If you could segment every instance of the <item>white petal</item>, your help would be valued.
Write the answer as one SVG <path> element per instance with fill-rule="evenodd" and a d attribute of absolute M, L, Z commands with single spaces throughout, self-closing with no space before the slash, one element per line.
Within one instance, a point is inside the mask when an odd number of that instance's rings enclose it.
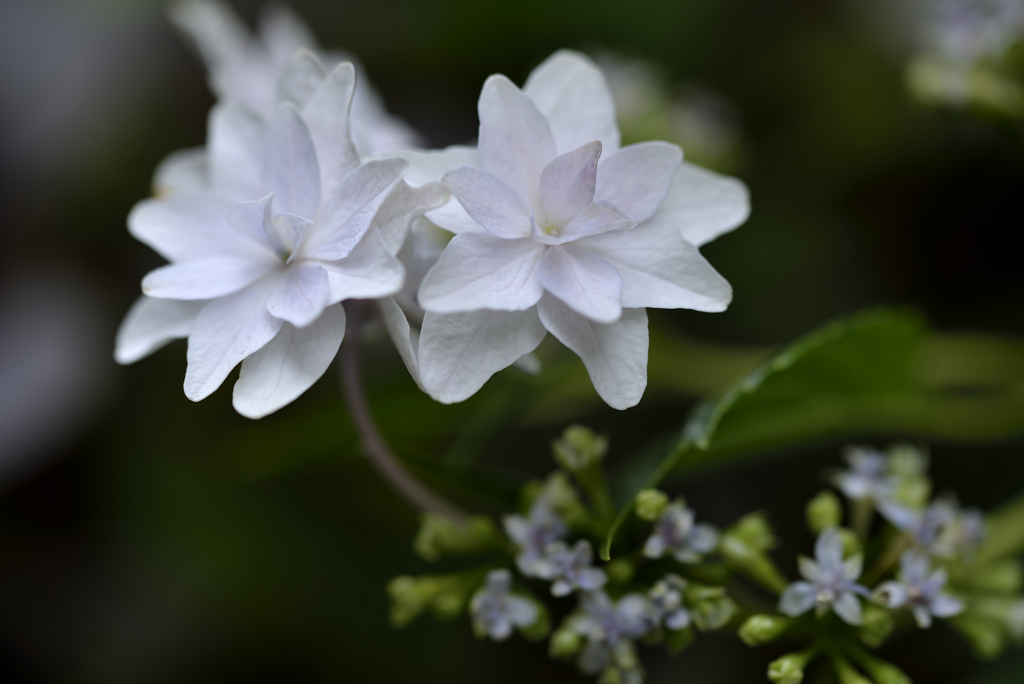
<path fill-rule="evenodd" d="M 932 623 L 932 618 L 931 614 L 926 607 L 919 605 L 912 606 L 912 612 L 917 623 L 920 629 L 929 629 Z"/>
<path fill-rule="evenodd" d="M 691 164 L 684 162 L 674 175 L 668 193 L 655 214 L 647 223 L 681 231 L 684 238 L 699 247 L 742 224 L 749 215 L 749 194 L 745 185 L 739 180 L 723 176 Z"/>
<path fill-rule="evenodd" d="M 304 48 L 317 49 L 317 43 L 311 31 L 304 21 L 285 5 L 269 5 L 260 12 L 259 37 L 273 62 L 280 63 L 298 50 Z"/>
<path fill-rule="evenodd" d="M 439 183 L 429 183 L 413 188 L 404 179 L 397 182 L 378 211 L 372 225 L 380 229 L 385 245 L 390 252 L 397 255 L 405 241 L 413 222 L 426 211 L 437 208 L 449 201 L 450 195 L 449 191 Z"/>
<path fill-rule="evenodd" d="M 275 100 L 279 103 L 290 103 L 301 109 L 322 85 L 327 77 L 323 64 L 313 52 L 301 49 L 288 55 L 277 76 Z"/>
<path fill-rule="evenodd" d="M 333 69 L 321 86 L 301 109 L 303 119 L 307 124 L 317 152 L 321 175 L 321 192 L 323 197 L 332 198 L 339 192 L 346 177 L 360 165 L 360 159 L 351 137 L 351 107 L 356 78 L 355 71 L 351 62 L 344 62 Z"/>
<path fill-rule="evenodd" d="M 544 289 L 560 299 L 578 313 L 600 323 L 611 323 L 618 320 L 622 312 L 621 304 L 622 279 L 613 266 L 596 254 L 570 245 L 549 247 L 537 268 L 537 276 Z"/>
<path fill-rule="evenodd" d="M 325 207 L 316 220 L 316 226 L 307 236 L 303 252 L 310 258 L 332 261 L 344 258 L 351 252 L 371 227 L 380 209 L 388 198 L 390 189 L 398 182 L 408 165 L 404 160 L 396 158 L 365 163 L 345 178 L 335 197 L 326 199 Z"/>
<path fill-rule="evenodd" d="M 930 609 L 931 615 L 942 618 L 954 616 L 962 612 L 965 607 L 963 601 L 957 598 L 947 594 L 941 594 L 931 601 Z"/>
<path fill-rule="evenodd" d="M 863 569 L 863 558 L 859 553 L 847 559 L 843 564 L 843 579 L 852 582 L 859 578 Z"/>
<path fill-rule="evenodd" d="M 581 211 L 592 203 L 596 186 L 597 166 L 602 150 L 600 141 L 594 141 L 557 157 L 544 168 L 540 178 L 540 193 L 546 216 L 546 222 L 558 226 L 565 225 Z"/>
<path fill-rule="evenodd" d="M 389 297 L 378 300 L 384 325 L 399 354 L 417 385 L 423 389 L 420 377 L 418 358 L 418 337 L 412 330 L 405 313 L 393 298 Z"/>
<path fill-rule="evenodd" d="M 247 108 L 234 102 L 226 102 L 215 105 L 210 115 L 208 141 L 209 159 L 208 157 L 211 188 L 236 201 L 245 201 L 264 196 L 267 192 L 263 176 L 264 144 L 267 125 Z"/>
<path fill-rule="evenodd" d="M 630 220 L 612 204 L 600 200 L 589 205 L 554 235 L 549 235 L 538 230 L 534 238 L 546 244 L 563 244 L 585 237 L 613 231 L 626 231 L 635 227 L 636 223 Z"/>
<path fill-rule="evenodd" d="M 574 244 L 600 254 L 613 265 L 623 278 L 622 305 L 628 307 L 646 307 L 672 309 L 681 308 L 710 312 L 724 311 L 732 299 L 732 287 L 707 261 L 694 246 L 682 238 L 678 230 L 653 225 L 649 222 L 627 231 L 612 231 L 586 238 Z"/>
<path fill-rule="evenodd" d="M 233 407 L 244 417 L 258 419 L 276 411 L 293 401 L 310 387 L 324 374 L 337 353 L 345 333 L 346 319 L 342 305 L 334 305 L 325 310 L 315 322 L 305 328 L 296 328 L 286 323 L 272 340 L 261 349 L 244 360 L 233 393 Z"/>
<path fill-rule="evenodd" d="M 417 187 L 429 182 L 439 182 L 445 173 L 463 166 L 480 167 L 479 155 L 476 148 L 472 147 L 456 145 L 439 150 L 425 150 L 413 148 L 397 148 L 386 153 L 384 157 L 400 157 L 409 161 L 409 169 L 403 178 L 410 186 Z"/>
<path fill-rule="evenodd" d="M 607 154 L 618 149 L 620 142 L 613 99 L 600 69 L 587 57 L 577 52 L 562 50 L 551 56 L 531 73 L 524 87 L 524 91 L 549 121 L 558 152 L 563 153 L 595 140 L 602 143 Z"/>
<path fill-rule="evenodd" d="M 473 219 L 494 235 L 507 239 L 526 238 L 532 234 L 532 223 L 529 210 L 519 195 L 508 185 L 487 171 L 472 167 L 462 167 L 444 174 L 442 181 Z"/>
<path fill-rule="evenodd" d="M 623 309 L 621 318 L 613 324 L 596 323 L 572 310 L 555 297 L 548 295 L 541 299 L 538 309 L 544 327 L 581 358 L 598 393 L 611 407 L 622 410 L 635 405 L 640 401 L 647 384 L 647 361 L 649 338 L 645 309 Z"/>
<path fill-rule="evenodd" d="M 815 556 L 820 568 L 824 571 L 841 568 L 843 564 L 843 552 L 844 548 L 842 538 L 838 531 L 834 528 L 828 528 L 821 533 L 816 540 L 815 551 Z"/>
<path fill-rule="evenodd" d="M 239 292 L 213 301 L 206 305 L 197 317 L 189 336 L 188 349 L 188 365 L 184 386 L 186 396 L 193 401 L 199 401 L 214 392 L 236 365 L 268 343 L 282 327 L 283 321 L 272 316 L 266 309 L 266 299 L 278 279 L 267 278 Z"/>
<path fill-rule="evenodd" d="M 143 278 L 142 287 L 144 294 L 156 298 L 189 300 L 212 299 L 236 292 L 255 282 L 275 269 L 277 265 L 271 260 L 254 260 L 247 256 L 218 255 L 171 264 L 152 271 Z"/>
<path fill-rule="evenodd" d="M 198 193 L 205 192 L 209 185 L 207 154 L 205 147 L 200 147 L 176 151 L 167 156 L 159 165 L 154 175 L 153 186 L 154 195 L 165 198 L 180 193 Z"/>
<path fill-rule="evenodd" d="M 784 614 L 793 617 L 800 615 L 810 610 L 815 604 L 816 589 L 814 585 L 807 582 L 798 581 L 787 586 L 781 595 L 778 610 Z"/>
<path fill-rule="evenodd" d="M 682 161 L 682 151 L 678 146 L 659 141 L 635 144 L 625 147 L 614 154 L 605 156 L 599 166 L 595 197 L 612 203 L 631 219 L 637 222 L 642 222 L 653 216 L 668 193 L 671 182 Z"/>
<path fill-rule="evenodd" d="M 331 291 L 328 275 L 323 266 L 315 263 L 296 263 L 289 266 L 275 289 L 269 296 L 266 303 L 267 309 L 272 315 L 300 328 L 307 326 L 315 320 L 329 303 Z"/>
<path fill-rule="evenodd" d="M 389 296 L 401 290 L 404 282 L 405 271 L 400 261 L 387 250 L 379 230 L 372 227 L 347 257 L 339 261 L 319 263 L 327 270 L 330 283 L 330 302 L 334 303 L 348 299 L 375 298 Z"/>
<path fill-rule="evenodd" d="M 887 608 L 893 609 L 901 607 L 906 603 L 908 596 L 908 592 L 907 587 L 904 583 L 890 580 L 879 585 L 872 593 L 872 599 Z"/>
<path fill-rule="evenodd" d="M 517 240 L 504 240 L 485 233 L 464 233 L 453 238 L 434 267 L 426 275 L 419 289 L 419 300 L 424 309 L 441 313 L 451 313 L 488 308 L 509 311 L 524 310 L 536 304 L 544 291 L 535 272 L 546 248 L 529 239 Z"/>
<path fill-rule="evenodd" d="M 837 597 L 832 606 L 833 611 L 844 621 L 848 624 L 853 625 L 860 625 L 862 622 L 862 608 L 860 602 L 852 592 L 847 591 L 843 591 Z"/>
<path fill-rule="evenodd" d="M 557 155 L 549 124 L 531 100 L 503 75 L 493 75 L 485 81 L 478 104 L 480 122 L 479 139 L 480 165 L 513 188 L 519 196 L 531 202 L 539 195 L 539 178 L 544 167 Z"/>
<path fill-rule="evenodd" d="M 276 257 L 275 249 L 281 249 L 276 230 L 273 226 L 271 214 L 274 194 L 270 194 L 258 200 L 239 203 L 231 207 L 227 214 L 227 223 L 238 235 L 254 245 L 259 245 L 267 255 Z"/>
<path fill-rule="evenodd" d="M 798 557 L 798 570 L 801 576 L 805 579 L 812 582 L 817 581 L 820 575 L 818 564 L 814 560 L 802 555 Z"/>
<path fill-rule="evenodd" d="M 291 253 L 288 259 L 289 263 L 294 260 L 304 237 L 313 225 L 311 221 L 296 215 L 283 213 L 275 216 L 269 224 L 271 230 L 268 234 L 272 242 L 282 255 L 286 253 Z"/>
<path fill-rule="evenodd" d="M 145 199 L 134 206 L 128 218 L 129 232 L 170 261 L 179 261 L 191 258 L 226 254 L 231 255 L 264 253 L 273 255 L 265 241 L 261 249 L 255 235 L 237 231 L 228 221 L 233 204 L 222 199 L 209 195 L 176 195 L 164 200 Z"/>
<path fill-rule="evenodd" d="M 271 123 L 266 144 L 265 175 L 265 186 L 275 194 L 275 210 L 279 213 L 291 213 L 310 220 L 315 219 L 320 203 L 320 173 L 316 150 L 308 129 L 294 105 L 286 104 L 279 107 Z"/>
<path fill-rule="evenodd" d="M 117 332 L 115 352 L 115 360 L 121 364 L 129 364 L 141 359 L 175 339 L 187 337 L 195 319 L 205 302 L 199 301 L 183 301 L 158 299 L 142 296 L 133 304 Z"/>
<path fill-rule="evenodd" d="M 419 363 L 423 387 L 435 400 L 447 404 L 463 401 L 476 393 L 493 374 L 509 366 L 523 355 L 534 350 L 547 335 L 534 307 L 524 311 L 513 312 L 483 311 L 453 314 L 426 313 L 419 341 Z"/>

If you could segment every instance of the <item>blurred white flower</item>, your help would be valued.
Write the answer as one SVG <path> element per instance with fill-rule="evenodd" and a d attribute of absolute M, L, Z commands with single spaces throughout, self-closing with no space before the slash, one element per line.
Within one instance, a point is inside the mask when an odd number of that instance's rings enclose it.
<path fill-rule="evenodd" d="M 508 638 L 516 627 L 523 628 L 533 625 L 539 617 L 539 611 L 536 605 L 526 598 L 511 593 L 512 580 L 511 573 L 505 569 L 490 571 L 487 575 L 484 587 L 475 593 L 470 602 L 470 611 L 475 632 L 480 635 L 486 635 L 496 641 L 502 641 Z"/>
<path fill-rule="evenodd" d="M 121 363 L 133 362 L 175 337 L 189 336 L 185 395 L 198 401 L 216 390 L 236 364 L 243 363 L 233 403 L 241 414 L 258 419 L 293 401 L 324 373 L 336 353 L 346 329 L 341 300 L 387 296 L 400 290 L 405 273 L 395 254 L 422 199 L 435 207 L 447 194 L 435 186 L 415 192 L 399 181 L 408 164 L 399 158 L 362 163 L 349 135 L 348 114 L 355 84 L 354 65 L 344 62 L 327 74 L 313 54 L 299 52 L 284 66 L 283 89 L 306 88 L 302 111 L 290 102 L 282 103 L 269 124 L 238 103 L 221 103 L 212 112 L 206 161 L 188 172 L 181 166 L 171 196 L 142 201 L 129 216 L 130 231 L 172 263 L 149 274 L 143 281 L 144 297 L 132 308 L 119 333 L 116 356 Z"/>
<path fill-rule="evenodd" d="M 800 556 L 799 561 L 799 571 L 806 581 L 792 582 L 782 593 L 779 603 L 779 611 L 794 618 L 814 608 L 819 617 L 832 610 L 845 622 L 852 625 L 859 625 L 862 621 L 862 607 L 856 595 L 868 595 L 867 589 L 856 583 L 862 572 L 863 559 L 859 554 L 843 560 L 843 540 L 835 528 L 829 528 L 819 535 L 815 548 L 815 559 Z"/>
<path fill-rule="evenodd" d="M 219 99 L 242 103 L 264 118 L 272 118 L 282 97 L 281 76 L 296 52 L 305 50 L 316 54 L 329 69 L 344 61 L 354 61 L 348 54 L 321 51 L 314 36 L 303 20 L 283 6 L 270 6 L 263 12 L 257 34 L 253 34 L 227 4 L 214 0 L 185 0 L 171 6 L 169 14 L 174 22 L 195 44 L 209 70 L 210 87 Z M 359 67 L 360 83 L 351 103 L 351 136 L 360 155 L 367 156 L 395 146 L 417 144 L 421 137 L 402 120 L 388 113 L 375 89 Z"/>
<path fill-rule="evenodd" d="M 599 394 L 611 406 L 622 409 L 637 404 L 646 386 L 647 322 L 644 306 L 723 311 L 732 296 L 728 283 L 699 255 L 698 246 L 741 224 L 748 212 L 746 189 L 740 183 L 683 163 L 678 147 L 660 141 L 620 148 L 613 101 L 600 71 L 588 58 L 562 50 L 535 70 L 522 91 L 502 75 L 489 78 L 480 97 L 480 149 L 460 147 L 432 153 L 403 152 L 412 165 L 411 177 L 442 178 L 458 200 L 426 214 L 433 223 L 456 234 L 420 286 L 419 299 L 426 312 L 417 348 L 406 348 L 405 357 L 413 356 L 421 385 L 439 402 L 463 401 L 477 391 L 490 376 L 534 349 L 549 331 L 582 358 Z"/>

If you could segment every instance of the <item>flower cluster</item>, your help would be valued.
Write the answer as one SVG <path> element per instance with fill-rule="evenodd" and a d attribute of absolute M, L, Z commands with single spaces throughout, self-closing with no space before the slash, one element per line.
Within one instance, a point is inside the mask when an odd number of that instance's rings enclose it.
<path fill-rule="evenodd" d="M 745 221 L 749 206 L 743 184 L 682 162 L 682 150 L 670 143 L 652 142 L 621 147 L 612 97 L 599 68 L 584 55 L 562 50 L 538 66 L 521 89 L 501 75 L 488 78 L 479 99 L 479 144 L 433 151 L 414 148 L 419 136 L 385 110 L 352 61 L 320 50 L 299 19 L 281 10 L 268 14 L 255 37 L 223 6 L 207 0 L 193 0 L 175 6 L 171 16 L 194 40 L 207 63 L 217 103 L 211 113 L 206 147 L 172 154 L 156 171 L 155 197 L 139 203 L 129 217 L 130 232 L 171 262 L 143 278 L 143 296 L 129 313 L 118 335 L 116 358 L 124 364 L 138 360 L 174 338 L 188 337 L 187 397 L 199 401 L 216 390 L 236 365 L 242 364 L 233 402 L 239 413 L 257 419 L 296 399 L 325 372 L 346 333 L 345 300 L 377 299 L 383 321 L 417 384 L 435 399 L 448 404 L 469 398 L 497 371 L 524 360 L 549 332 L 583 359 L 597 392 L 611 406 L 622 409 L 635 405 L 645 390 L 648 341 L 646 307 L 723 311 L 731 299 L 731 288 L 700 254 L 698 247 Z"/>
<path fill-rule="evenodd" d="M 806 650 L 789 654 L 772 663 L 768 678 L 777 682 L 800 682 L 805 667 L 820 654 L 827 653 L 841 681 L 862 681 L 861 670 L 877 681 L 907 682 L 906 676 L 893 666 L 872 656 L 862 648 L 879 646 L 895 628 L 909 628 L 908 617 L 918 628 L 927 629 L 936 618 L 947 619 L 982 653 L 992 655 L 1019 626 L 1013 621 L 1022 581 L 1017 561 L 998 557 L 979 560 L 979 548 L 985 537 L 985 523 L 980 511 L 960 508 L 951 496 L 931 500 L 932 484 L 927 475 L 927 457 L 919 448 L 897 443 L 883 452 L 866 446 L 846 449 L 848 468 L 833 475 L 832 482 L 847 499 L 853 528 L 842 527 L 842 502 L 830 491 L 823 491 L 807 505 L 807 519 L 810 530 L 818 535 L 814 559 L 800 557 L 798 567 L 803 579 L 784 587 L 777 608 L 784 616 L 756 615 L 748 619 L 739 633 L 750 646 L 765 643 L 786 634 L 795 619 L 813 613 L 817 635 Z M 823 621 L 831 611 L 841 622 Z M 865 566 L 865 548 L 872 551 Z M 881 525 L 873 524 L 880 513 Z"/>
<path fill-rule="evenodd" d="M 499 559 L 474 570 L 443 576 L 401 577 L 391 582 L 392 620 L 400 626 L 425 609 L 444 619 L 468 611 L 476 634 L 502 642 L 516 629 L 529 638 L 548 637 L 551 656 L 574 660 L 582 673 L 599 676 L 602 682 L 640 683 L 645 678 L 636 645 L 663 643 L 674 654 L 690 643 L 696 631 L 721 630 L 738 612 L 723 584 L 709 584 L 700 573 L 702 557 L 717 551 L 719 533 L 707 524 L 694 524 L 694 514 L 681 500 L 648 509 L 645 524 L 647 539 L 635 555 L 596 567 L 591 538 L 603 539 L 610 521 L 602 512 L 604 477 L 596 477 L 607 443 L 588 430 L 573 426 L 553 447 L 561 469 L 541 483 L 528 484 L 522 492 L 526 503 L 522 513 L 506 515 L 502 520 L 503 534 L 492 520 L 479 516 L 462 528 L 436 515 L 426 515 L 415 547 L 422 557 L 432 560 L 450 554 L 497 554 Z M 575 605 L 552 633 L 544 596 L 575 601 Z M 518 585 L 506 564 L 513 564 L 520 574 Z M 661 540 L 660 553 L 652 554 L 653 540 Z"/>
<path fill-rule="evenodd" d="M 922 10 L 918 30 L 922 50 L 911 62 L 908 68 L 908 82 L 913 92 L 923 101 L 955 107 L 977 105 L 1002 114 L 1024 116 L 1024 86 L 1014 74 L 1014 68 L 1006 64 L 1007 54 L 1012 45 L 1024 38 L 1024 3 L 1020 0 L 939 0 L 921 4 Z"/>

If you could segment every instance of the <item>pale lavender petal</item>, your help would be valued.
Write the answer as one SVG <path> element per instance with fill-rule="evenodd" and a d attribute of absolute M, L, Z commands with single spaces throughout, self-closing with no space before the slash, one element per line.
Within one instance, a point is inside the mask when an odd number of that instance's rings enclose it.
<path fill-rule="evenodd" d="M 345 333 L 346 319 L 341 304 L 327 308 L 311 325 L 298 329 L 286 323 L 274 338 L 265 346 L 242 362 L 239 378 L 233 389 L 233 406 L 243 416 L 254 419 L 263 418 L 292 402 L 308 389 L 324 374 L 336 355 Z"/>
<path fill-rule="evenodd" d="M 965 608 L 963 601 L 957 598 L 947 594 L 939 594 L 930 604 L 929 609 L 932 615 L 942 618 L 951 617 L 960 614 Z"/>
<path fill-rule="evenodd" d="M 581 211 L 592 203 L 596 185 L 597 164 L 601 154 L 601 142 L 593 141 L 556 158 L 545 167 L 540 178 L 540 194 L 544 209 L 546 223 L 558 226 L 566 225 Z"/>
<path fill-rule="evenodd" d="M 815 547 L 815 557 L 820 567 L 823 571 L 827 572 L 833 569 L 841 569 L 843 562 L 843 541 L 841 536 L 835 528 L 829 528 L 821 533 L 817 539 Z"/>
<path fill-rule="evenodd" d="M 209 188 L 209 179 L 208 156 L 206 147 L 200 147 L 181 150 L 171 153 L 160 162 L 154 175 L 153 184 L 153 192 L 155 196 L 163 198 L 182 193 L 192 194 L 206 192 Z"/>
<path fill-rule="evenodd" d="M 535 230 L 535 239 L 546 244 L 561 244 L 594 235 L 615 231 L 628 231 L 636 225 L 614 206 L 606 202 L 595 202 L 586 207 L 564 226 L 538 226 Z"/>
<path fill-rule="evenodd" d="M 135 205 L 128 217 L 129 232 L 171 262 L 220 254 L 258 253 L 261 248 L 258 240 L 262 240 L 262 250 L 268 254 L 272 254 L 266 239 L 254 234 L 242 234 L 229 224 L 228 218 L 232 208 L 232 203 L 211 195 L 177 195 L 164 200 L 143 200 Z"/>
<path fill-rule="evenodd" d="M 921 629 L 925 629 L 930 628 L 932 621 L 932 616 L 927 607 L 919 605 L 912 606 L 912 612 L 917 623 Z"/>
<path fill-rule="evenodd" d="M 193 401 L 198 401 L 208 396 L 216 390 L 235 366 L 267 344 L 282 327 L 283 321 L 272 316 L 266 309 L 266 300 L 277 279 L 272 276 L 231 295 L 212 301 L 204 307 L 195 321 L 189 336 L 187 359 L 188 363 L 184 386 L 186 396 Z"/>
<path fill-rule="evenodd" d="M 360 158 L 350 135 L 350 111 L 356 80 L 355 70 L 351 62 L 343 62 L 334 68 L 301 109 L 302 116 L 307 125 L 318 154 L 322 195 L 327 198 L 334 197 L 340 192 L 345 178 L 359 166 Z"/>
<path fill-rule="evenodd" d="M 253 259 L 247 256 L 237 256 L 222 254 L 168 265 L 152 271 L 143 278 L 142 287 L 144 294 L 158 298 L 189 300 L 212 299 L 239 291 L 277 268 L 277 263 L 270 259 Z"/>
<path fill-rule="evenodd" d="M 718 543 L 719 536 L 717 531 L 713 526 L 705 524 L 697 524 L 692 528 L 686 541 L 689 546 L 699 553 L 706 554 L 714 550 Z"/>
<path fill-rule="evenodd" d="M 237 202 L 264 196 L 271 189 L 266 186 L 263 171 L 267 124 L 245 106 L 232 102 L 223 102 L 214 106 L 209 118 L 208 159 L 211 189 Z"/>
<path fill-rule="evenodd" d="M 279 107 L 271 123 L 266 143 L 265 176 L 264 185 L 275 194 L 276 212 L 294 214 L 310 220 L 315 219 L 320 203 L 320 170 L 317 155 L 310 132 L 294 105 L 286 104 Z"/>
<path fill-rule="evenodd" d="M 549 121 L 558 152 L 562 154 L 594 140 L 600 141 L 607 154 L 618 149 L 620 140 L 613 99 L 601 71 L 594 62 L 581 53 L 567 50 L 560 50 L 547 59 L 530 74 L 523 89 Z"/>
<path fill-rule="evenodd" d="M 493 374 L 509 366 L 524 354 L 534 350 L 547 334 L 539 319 L 536 308 L 532 307 L 522 312 L 480 311 L 451 314 L 426 313 L 419 340 L 419 370 L 423 387 L 435 400 L 447 404 L 463 401 L 477 392 Z M 513 536 L 513 530 L 509 527 L 509 533 L 519 544 L 524 541 Z"/>
<path fill-rule="evenodd" d="M 720 175 L 684 161 L 673 177 L 667 194 L 647 224 L 679 231 L 687 241 L 699 247 L 742 224 L 748 218 L 750 210 L 749 191 L 740 180 Z"/>
<path fill-rule="evenodd" d="M 346 257 L 337 261 L 317 262 L 327 271 L 330 284 L 330 302 L 334 303 L 349 299 L 371 299 L 390 296 L 400 291 L 404 283 L 405 271 L 400 261 L 388 250 L 378 229 L 371 228 L 364 237 Z"/>
<path fill-rule="evenodd" d="M 478 103 L 480 124 L 479 137 L 479 155 L 481 167 L 511 186 L 518 195 L 532 204 L 539 194 L 539 181 L 542 170 L 557 154 L 548 122 L 529 98 L 503 75 L 493 75 L 485 81 Z"/>
<path fill-rule="evenodd" d="M 598 323 L 613 323 L 622 315 L 621 300 L 622 279 L 612 265 L 594 253 L 568 245 L 548 247 L 537 268 L 537 277 L 544 289 L 559 299 L 578 313 Z"/>
<path fill-rule="evenodd" d="M 699 252 L 696 247 L 682 238 L 677 230 L 651 225 L 647 223 L 627 231 L 610 231 L 579 241 L 580 246 L 599 254 L 613 265 L 623 278 L 622 305 L 631 308 L 647 307 L 672 309 L 681 308 L 710 312 L 725 311 L 732 298 L 732 287 Z"/>
<path fill-rule="evenodd" d="M 854 581 L 860 577 L 863 569 L 863 555 L 857 554 L 846 560 L 843 565 L 843 579 L 850 582 Z"/>
<path fill-rule="evenodd" d="M 847 591 L 839 592 L 839 594 L 832 606 L 833 610 L 842 620 L 851 625 L 860 625 L 862 622 L 862 608 L 860 602 L 854 593 Z"/>
<path fill-rule="evenodd" d="M 300 49 L 286 56 L 277 76 L 275 99 L 277 103 L 289 103 L 301 109 L 323 84 L 327 76 L 324 66 L 316 54 L 307 49 Z"/>
<path fill-rule="evenodd" d="M 507 239 L 526 238 L 532 234 L 532 223 L 529 210 L 520 197 L 512 188 L 487 171 L 472 167 L 462 167 L 444 174 L 443 183 L 471 217 L 495 236 Z"/>
<path fill-rule="evenodd" d="M 908 598 L 908 586 L 902 582 L 894 581 L 887 581 L 878 586 L 875 590 L 872 595 L 873 600 L 890 609 L 898 608 L 904 605 Z"/>
<path fill-rule="evenodd" d="M 678 146 L 659 141 L 630 145 L 603 159 L 599 166 L 595 197 L 599 200 L 605 200 L 613 204 L 632 220 L 639 223 L 651 218 L 667 195 L 674 175 L 682 163 L 682 152 Z"/>
<path fill-rule="evenodd" d="M 613 408 L 623 410 L 639 403 L 645 389 L 647 380 L 647 359 L 649 339 L 645 309 L 624 309 L 619 320 L 610 324 L 597 323 L 579 314 L 552 295 L 544 295 L 538 306 L 538 312 L 545 327 L 565 345 L 581 358 L 598 394 Z"/>
<path fill-rule="evenodd" d="M 816 582 L 821 574 L 817 563 L 813 560 L 805 556 L 799 556 L 797 560 L 798 564 L 798 570 L 801 576 L 805 579 L 812 582 Z"/>
<path fill-rule="evenodd" d="M 329 303 L 331 292 L 328 274 L 324 267 L 315 263 L 290 264 L 274 291 L 270 293 L 266 303 L 267 309 L 272 315 L 300 328 L 307 326 L 317 318 Z"/>
<path fill-rule="evenodd" d="M 536 271 L 546 248 L 530 240 L 505 240 L 486 233 L 464 233 L 453 238 L 434 267 L 426 275 L 419 289 L 419 302 L 426 310 L 441 313 L 453 313 L 485 309 L 512 311 L 528 309 L 537 303 L 543 293 Z"/>
<path fill-rule="evenodd" d="M 141 359 L 175 339 L 187 337 L 198 314 L 205 302 L 158 299 L 142 296 L 133 304 L 117 332 L 115 352 L 115 360 L 121 364 L 129 364 Z"/>
<path fill-rule="evenodd" d="M 782 613 L 792 617 L 800 615 L 810 610 L 815 604 L 817 590 L 814 585 L 807 582 L 798 581 L 787 586 L 781 595 L 778 608 Z"/>

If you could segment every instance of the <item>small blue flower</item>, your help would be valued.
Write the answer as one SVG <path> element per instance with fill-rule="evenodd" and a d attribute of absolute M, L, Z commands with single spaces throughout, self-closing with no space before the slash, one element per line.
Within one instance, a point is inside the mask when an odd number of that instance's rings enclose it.
<path fill-rule="evenodd" d="M 475 593 L 470 602 L 470 610 L 475 631 L 479 634 L 485 634 L 495 641 L 507 640 L 515 627 L 527 627 L 535 623 L 539 614 L 536 606 L 527 599 L 511 594 L 511 574 L 507 569 L 489 571 L 483 588 Z"/>
<path fill-rule="evenodd" d="M 657 522 L 651 535 L 646 542 L 642 553 L 649 558 L 659 558 L 666 553 L 670 553 L 679 561 L 685 563 L 699 563 L 706 554 L 714 550 L 718 543 L 719 534 L 714 527 L 706 524 L 695 524 L 695 516 L 693 511 L 685 506 L 682 501 L 676 501 L 668 505 Z"/>
<path fill-rule="evenodd" d="M 564 596 L 570 594 L 573 590 L 592 591 L 599 589 L 607 582 L 607 576 L 602 570 L 591 567 L 593 551 L 589 541 L 581 540 L 571 549 L 564 541 L 557 541 L 548 545 L 545 551 L 545 557 L 548 564 L 541 578 L 554 581 L 550 589 L 553 596 Z"/>
<path fill-rule="evenodd" d="M 890 502 L 878 509 L 895 527 L 908 534 L 916 547 L 930 554 L 941 557 L 950 558 L 970 554 L 985 537 L 985 528 L 983 515 L 975 509 L 961 510 L 955 502 L 943 498 L 932 503 L 923 510 L 916 510 Z"/>
<path fill-rule="evenodd" d="M 946 572 L 942 569 L 931 570 L 928 556 L 917 551 L 910 550 L 903 553 L 900 559 L 900 567 L 899 580 L 885 582 L 876 589 L 873 596 L 875 600 L 889 608 L 909 607 L 920 628 L 929 628 L 932 622 L 932 617 L 951 617 L 963 611 L 964 605 L 960 599 L 941 592 L 947 581 Z"/>
<path fill-rule="evenodd" d="M 683 593 L 687 584 L 684 579 L 674 574 L 668 574 L 662 579 L 656 582 L 648 594 L 649 600 L 667 629 L 674 631 L 684 629 L 690 625 L 691 617 L 683 601 Z"/>
<path fill-rule="evenodd" d="M 893 480 L 888 471 L 888 457 L 880 451 L 867 447 L 849 447 L 844 454 L 850 468 L 835 475 L 834 482 L 846 497 L 854 500 L 869 499 L 876 500 L 889 498 L 893 491 Z"/>
<path fill-rule="evenodd" d="M 580 611 L 569 619 L 568 626 L 578 634 L 587 638 L 588 642 L 580 656 L 579 663 L 580 668 L 585 674 L 594 675 L 613 665 L 630 680 L 642 679 L 638 664 L 632 656 L 632 640 L 639 638 L 655 629 L 659 622 L 659 615 L 649 600 L 641 594 L 627 594 L 614 603 L 604 591 L 594 591 L 582 595 L 580 602 Z"/>
<path fill-rule="evenodd" d="M 859 625 L 862 621 L 862 609 L 856 594 L 865 596 L 869 594 L 866 588 L 855 583 L 862 571 L 862 556 L 856 555 L 844 561 L 843 556 L 843 541 L 836 528 L 828 528 L 819 535 L 815 548 L 815 560 L 804 557 L 799 557 L 799 571 L 806 581 L 793 582 L 784 590 L 780 598 L 779 609 L 784 614 L 795 617 L 815 608 L 819 617 L 831 609 L 848 624 Z"/>
<path fill-rule="evenodd" d="M 542 496 L 535 501 L 530 510 L 528 518 L 520 515 L 510 515 L 505 517 L 503 522 L 506 533 L 519 548 L 520 552 L 516 558 L 517 567 L 524 576 L 545 578 L 554 571 L 545 552 L 547 547 L 554 542 L 563 539 L 568 533 L 568 528 L 554 510 L 553 504 L 546 497 Z"/>

